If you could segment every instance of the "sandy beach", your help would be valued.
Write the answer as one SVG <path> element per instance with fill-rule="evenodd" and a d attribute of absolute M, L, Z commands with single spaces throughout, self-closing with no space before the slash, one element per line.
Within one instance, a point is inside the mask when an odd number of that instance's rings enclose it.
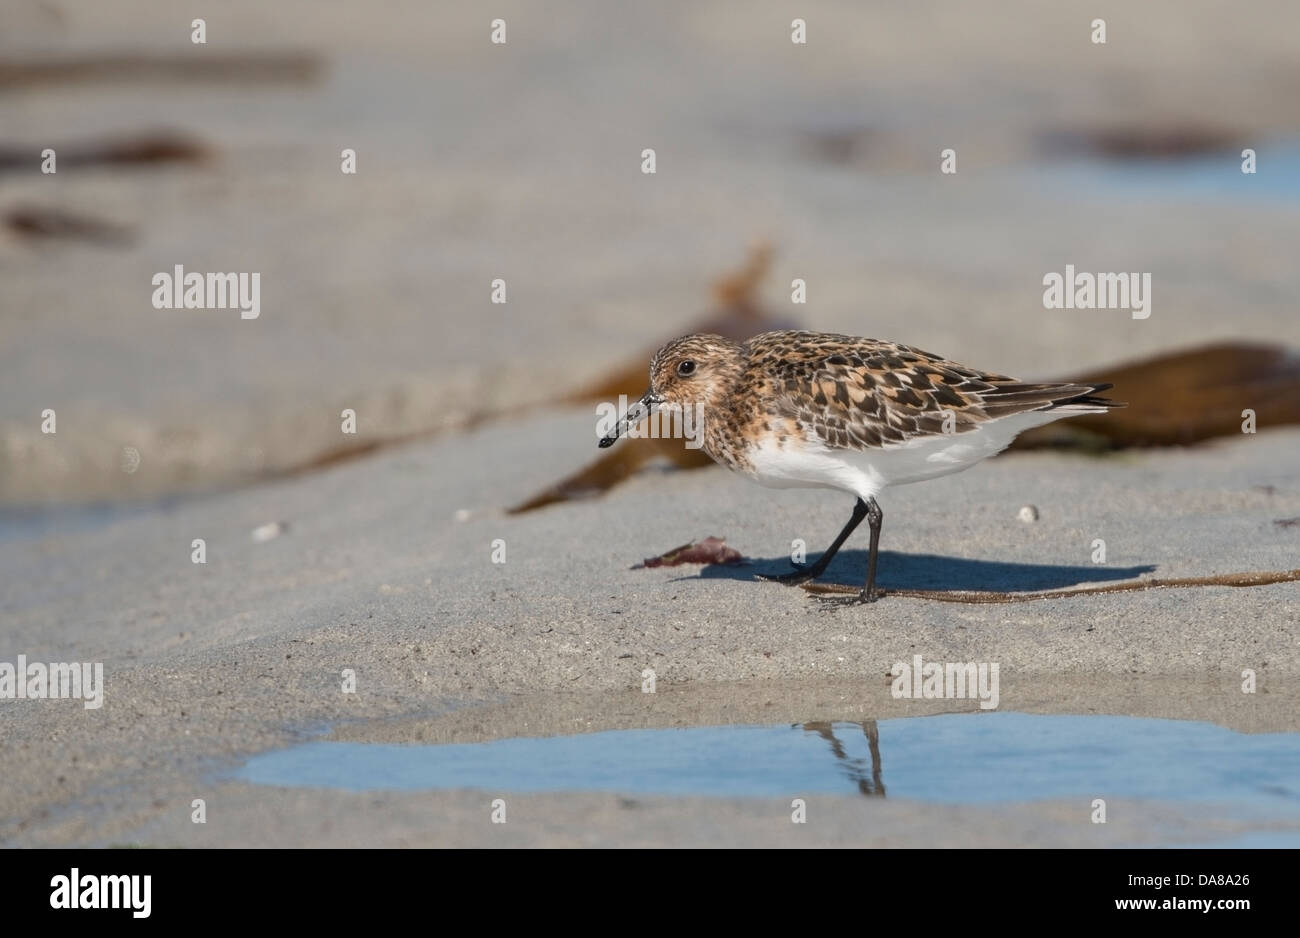
<path fill-rule="evenodd" d="M 997 660 L 1006 678 L 1000 707 L 1031 712 L 1117 712 L 1215 721 L 1249 732 L 1298 730 L 1300 680 L 1295 585 L 1156 591 L 1020 604 L 968 606 L 888 598 L 871 607 L 826 612 L 802 591 L 754 581 L 753 570 L 780 571 L 791 536 L 826 542 L 838 527 L 845 499 L 814 493 L 771 494 L 719 470 L 640 477 L 608 498 L 509 518 L 493 507 L 501 493 L 522 491 L 539 470 L 560 470 L 563 452 L 522 464 L 510 456 L 528 437 L 591 439 L 589 415 L 576 414 L 485 429 L 285 482 L 124 519 L 91 532 L 5 542 L 4 635 L 35 659 L 105 661 L 105 706 L 91 713 L 74 700 L 0 709 L 8 760 L 5 837 L 8 843 L 469 844 L 491 837 L 481 795 L 395 796 L 356 815 L 360 799 L 313 791 L 276 794 L 212 780 L 246 756 L 329 726 L 382 740 L 379 719 L 419 715 L 433 737 L 468 739 L 632 726 L 845 719 L 927 712 L 918 702 L 892 700 L 886 673 L 897 660 Z M 891 526 L 880 573 L 885 586 L 1027 589 L 1149 576 L 1175 577 L 1283 567 L 1294 559 L 1294 532 L 1272 522 L 1300 514 L 1300 496 L 1262 492 L 1263 485 L 1295 492 L 1299 431 L 1283 431 L 1187 453 L 1157 453 L 1092 463 L 1081 477 L 1075 456 L 1013 455 L 947 479 L 899 490 L 886 503 Z M 629 569 L 646 555 L 706 533 L 724 536 L 754 562 L 750 567 Z M 1033 804 L 1017 822 L 998 820 L 1002 842 L 1093 844 L 1088 823 L 1050 825 Z M 673 842 L 654 814 L 644 825 L 570 828 L 572 843 Z M 196 830 L 184 806 L 203 796 L 233 812 L 229 821 Z M 1139 842 L 1167 819 L 1146 814 L 1111 832 L 1115 843 Z M 927 808 L 888 806 L 899 824 L 857 841 L 886 844 Z M 863 551 L 848 548 L 829 571 L 841 583 L 859 577 Z M 448 825 L 413 834 L 403 818 L 432 804 Z M 761 810 L 736 803 L 736 843 L 751 842 Z M 579 816 L 609 798 L 573 795 L 547 802 Z M 272 518 L 288 522 L 287 534 L 255 544 L 249 532 Z M 1111 552 L 1104 567 L 1089 561 L 1092 536 L 1104 536 Z M 189 544 L 202 535 L 210 546 L 206 565 L 191 564 Z M 1244 696 L 1239 672 L 1256 669 L 1261 692 Z M 649 666 L 659 675 L 656 695 L 641 694 L 641 672 Z M 547 843 L 547 830 L 530 827 L 510 843 Z M 343 668 L 357 672 L 357 694 L 339 692 Z M 1033 526 L 1015 517 L 1027 499 L 1041 511 Z M 837 842 L 850 835 L 836 823 L 812 839 Z M 506 542 L 506 563 L 489 562 L 496 539 Z M 332 811 L 358 820 L 322 828 Z M 992 823 L 972 807 L 969 824 Z"/>
<path fill-rule="evenodd" d="M 785 570 L 796 538 L 816 555 L 844 524 L 852 499 L 834 492 L 765 490 L 716 467 L 686 473 L 652 465 L 607 494 L 514 516 L 505 510 L 597 457 L 594 407 L 555 404 L 568 391 L 687 328 L 710 308 L 709 286 L 762 237 L 776 248 L 761 302 L 812 329 L 895 339 L 1024 379 L 1051 378 L 1223 339 L 1299 347 L 1300 184 L 1268 174 L 1300 136 L 1293 105 L 1300 81 L 1291 4 L 1262 1 L 1229 18 L 1213 3 L 936 5 L 929 10 L 805 3 L 809 47 L 792 46 L 782 4 L 679 4 L 611 13 L 601 3 L 503 4 L 509 42 L 491 45 L 487 17 L 472 4 L 387 3 L 384 15 L 327 16 L 309 2 L 229 2 L 209 17 L 206 47 L 189 42 L 189 12 L 165 15 L 145 0 L 57 2 L 2 14 L 0 64 L 69 61 L 88 55 L 304 54 L 319 71 L 281 80 L 12 81 L 0 86 L 0 147 L 34 153 L 31 168 L 0 172 L 0 214 L 33 204 L 110 221 L 130 233 L 113 245 L 0 228 L 0 661 L 103 662 L 105 702 L 0 699 L 0 846 L 1117 846 L 1195 844 L 1300 830 L 1293 821 L 1210 813 L 1185 803 L 1113 800 L 1105 826 L 1072 801 L 937 805 L 901 799 L 812 798 L 808 825 L 789 824 L 789 799 L 624 797 L 612 792 L 509 793 L 511 823 L 491 825 L 484 791 L 362 792 L 252 785 L 234 776 L 250 757 L 312 739 L 408 743 L 463 742 L 636 728 L 879 720 L 974 709 L 970 701 L 895 700 L 886 673 L 899 660 L 999 662 L 1002 711 L 1203 720 L 1247 734 L 1300 733 L 1300 584 L 1162 589 L 994 605 L 888 597 L 871 607 L 825 611 L 807 593 L 754 579 Z M 1037 591 L 1300 567 L 1300 427 L 1264 427 L 1190 448 L 1006 454 L 962 474 L 886 492 L 880 580 L 886 589 Z M 1055 150 L 1063 136 L 1119 129 L 1222 135 L 1193 165 L 1224 165 L 1224 189 L 1180 177 L 1180 162 L 1140 165 Z M 179 132 L 209 152 L 201 163 L 38 170 L 40 150 L 153 129 Z M 1066 267 L 1152 273 L 1152 313 L 1044 309 L 1042 278 Z M 152 307 L 150 277 L 179 263 L 193 270 L 261 272 L 261 313 Z M 644 559 L 705 536 L 725 537 L 744 565 L 634 569 Z M 866 557 L 865 528 L 830 566 L 829 581 L 859 584 Z M 1259 177 L 1239 173 L 1244 147 L 1259 149 Z M 1089 21 L 1108 18 L 1108 44 L 1089 43 Z M 938 172 L 942 148 L 957 148 L 958 173 Z M 340 173 L 341 149 L 357 150 L 358 174 Z M 808 303 L 790 304 L 792 279 L 806 280 Z M 657 173 L 639 172 L 644 147 L 657 149 Z M 508 282 L 508 303 L 489 301 L 494 278 Z M 208 823 L 191 823 L 193 799 L 206 800 Z M 342 410 L 356 411 L 358 433 L 341 433 Z M 42 433 L 44 409 L 57 411 L 57 433 Z"/>

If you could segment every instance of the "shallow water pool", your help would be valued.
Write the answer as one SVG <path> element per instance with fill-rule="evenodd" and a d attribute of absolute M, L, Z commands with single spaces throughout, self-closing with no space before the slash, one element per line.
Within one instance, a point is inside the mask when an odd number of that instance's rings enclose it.
<path fill-rule="evenodd" d="M 417 745 L 316 741 L 255 757 L 236 773 L 238 778 L 263 785 L 371 790 L 478 789 L 497 792 L 609 791 L 628 795 L 782 797 L 816 794 L 854 794 L 953 804 L 1025 802 L 1076 797 L 1142 799 L 1213 804 L 1240 817 L 1300 821 L 1300 733 L 1243 734 L 1209 723 L 1114 716 L 1038 715 L 998 712 L 893 719 L 860 723 L 818 723 L 623 730 L 540 738 L 515 738 L 476 743 Z M 1300 843 L 1295 832 L 1281 835 L 1288 845 Z"/>

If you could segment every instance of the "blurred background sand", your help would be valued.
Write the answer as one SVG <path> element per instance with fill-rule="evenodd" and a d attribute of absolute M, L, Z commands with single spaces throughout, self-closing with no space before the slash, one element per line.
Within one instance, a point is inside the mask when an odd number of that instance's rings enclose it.
<path fill-rule="evenodd" d="M 343 720 L 363 739 L 381 717 L 440 719 L 462 739 L 638 725 L 856 719 L 892 706 L 880 675 L 898 658 L 1002 661 L 1006 710 L 1129 713 L 1219 722 L 1247 732 L 1297 730 L 1300 665 L 1295 585 L 1142 592 L 998 607 L 887 600 L 865 614 L 818 615 L 803 592 L 753 582 L 752 572 L 784 569 L 792 536 L 819 551 L 839 528 L 849 505 L 822 492 L 771 493 L 722 472 L 643 473 L 607 497 L 510 517 L 500 512 L 596 456 L 592 408 L 546 406 L 681 331 L 714 307 L 709 289 L 763 238 L 775 249 L 758 297 L 766 311 L 812 328 L 901 340 L 982 368 L 1031 378 L 1061 376 L 1224 338 L 1299 346 L 1300 10 L 1293 2 L 834 3 L 464 3 L 229 0 L 226 4 L 8 0 L 0 19 L 0 660 L 103 660 L 109 684 L 102 712 L 55 700 L 0 707 L 0 841 L 9 844 L 492 844 L 478 795 L 358 797 L 213 784 L 213 771 Z M 889 493 L 883 585 L 1006 589 L 1294 567 L 1300 505 L 1300 429 L 1262 427 L 1259 435 L 1099 459 L 1071 453 L 1018 453 L 950 478 Z M 998 812 L 842 802 L 804 843 L 1135 844 L 1211 838 L 1217 821 L 1144 806 L 1102 831 L 1068 805 L 1010 806 Z M 512 824 L 509 843 L 772 843 L 767 810 L 739 800 L 660 803 L 632 820 L 604 795 L 536 798 L 538 822 Z M 154 310 L 150 277 L 179 263 L 193 271 L 260 271 L 262 316 L 242 322 L 236 310 Z M 1042 276 L 1065 268 L 1152 273 L 1152 312 L 1044 310 Z M 752 567 L 628 569 L 640 559 L 702 535 L 726 536 Z M 80 166 L 67 155 L 163 131 L 172 161 Z M 210 791 L 223 820 L 204 829 L 188 823 L 190 798 Z M 844 583 L 860 576 L 864 545 L 853 541 L 829 573 Z M 349 464 L 303 472 L 342 453 L 422 437 Z M 644 666 L 658 669 L 663 693 L 647 702 L 637 690 Z M 1261 694 L 1239 693 L 1244 667 L 1259 669 Z M 338 693 L 342 667 L 361 674 L 359 694 Z M 57 175 L 38 172 L 45 146 L 62 154 Z M 489 43 L 490 18 L 508 20 L 508 44 Z M 279 520 L 284 534 L 260 544 L 248 532 Z M 809 44 L 790 44 L 792 17 L 807 19 Z M 193 537 L 208 539 L 208 564 L 189 562 Z M 207 18 L 207 46 L 190 44 L 194 16 Z M 357 410 L 357 436 L 340 434 L 341 409 Z M 1108 541 L 1108 566 L 1089 561 L 1094 537 Z M 939 173 L 940 151 L 957 150 L 957 175 Z M 358 174 L 340 173 L 340 150 L 357 150 Z M 1259 174 L 1240 174 L 1245 147 L 1258 150 Z M 788 302 L 794 277 L 808 282 L 807 305 Z M 496 277 L 508 281 L 509 303 L 488 302 Z M 40 433 L 42 409 L 57 410 L 58 434 Z M 509 543 L 509 563 L 488 561 L 495 538 Z M 1107 20 L 1107 44 L 1090 43 L 1092 19 Z M 657 175 L 639 172 L 645 147 L 657 150 Z M 1038 523 L 1015 520 L 1023 503 L 1040 507 Z M 124 447 L 139 451 L 137 471 L 122 471 Z"/>
<path fill-rule="evenodd" d="M 685 329 L 708 307 L 708 286 L 762 237 L 776 248 L 762 300 L 810 328 L 896 339 L 1005 374 L 1048 378 L 1226 336 L 1298 344 L 1296 243 L 1300 243 L 1300 52 L 1294 3 L 1255 2 L 1236 12 L 1210 2 L 802 4 L 809 44 L 790 43 L 790 8 L 778 3 L 669 4 L 613 11 L 602 3 L 502 4 L 508 44 L 489 43 L 489 17 L 475 4 L 295 2 L 201 5 L 13 0 L 0 21 L 0 144 L 30 158 L 0 174 L 0 212 L 33 206 L 89 216 L 130 230 L 118 244 L 0 230 L 0 504 L 11 506 L 148 497 L 247 481 L 379 440 L 453 428 L 522 404 L 543 403 Z M 1041 278 L 1069 262 L 1079 270 L 1152 272 L 1153 315 L 1142 322 L 1120 311 L 1044 311 Z M 154 310 L 150 277 L 179 263 L 194 271 L 260 271 L 262 317 L 245 323 L 233 310 Z M 38 170 L 40 152 L 165 129 L 204 148 L 206 161 Z M 107 56 L 177 59 L 172 72 L 55 80 L 51 66 Z M 304 65 L 283 73 L 187 71 L 186 64 L 243 54 Z M 1109 139 L 1175 154 L 1164 162 L 1097 157 Z M 1259 175 L 1238 172 L 1242 148 L 1259 151 Z M 191 17 L 206 16 L 207 45 L 190 43 Z M 342 408 L 358 411 L 358 435 L 340 434 Z M 957 175 L 938 172 L 941 149 L 957 150 Z M 789 304 L 792 278 L 807 280 L 807 305 Z M 42 409 L 57 410 L 58 436 L 40 434 Z M 490 282 L 507 280 L 509 303 L 489 303 Z M 357 150 L 358 174 L 340 173 L 342 148 Z M 644 147 L 657 150 L 657 175 L 639 172 Z M 1095 17 L 1107 19 L 1107 44 L 1089 41 Z M 140 452 L 138 471 L 122 472 L 122 449 Z"/>

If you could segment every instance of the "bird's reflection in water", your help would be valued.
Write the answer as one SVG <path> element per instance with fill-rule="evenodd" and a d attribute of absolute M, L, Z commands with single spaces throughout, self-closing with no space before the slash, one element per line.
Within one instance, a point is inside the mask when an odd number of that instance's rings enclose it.
<path fill-rule="evenodd" d="M 815 733 L 828 742 L 833 754 L 840 763 L 851 781 L 855 784 L 862 795 L 870 797 L 885 797 L 886 791 L 882 778 L 877 721 L 871 720 L 855 724 L 861 728 L 868 742 L 871 762 L 869 769 L 864 760 L 849 757 L 837 736 L 831 722 L 803 722 L 802 727 L 805 732 Z"/>

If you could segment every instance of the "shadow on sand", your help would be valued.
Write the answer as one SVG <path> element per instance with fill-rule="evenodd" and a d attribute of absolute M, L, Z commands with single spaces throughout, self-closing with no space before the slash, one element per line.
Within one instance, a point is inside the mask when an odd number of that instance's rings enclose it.
<path fill-rule="evenodd" d="M 903 590 L 1031 592 L 1072 587 L 1080 584 L 1129 580 L 1156 570 L 1154 565 L 1120 567 L 1104 565 L 1062 565 L 992 561 L 928 554 L 912 554 L 881 550 L 877 581 L 883 589 Z M 705 566 L 697 576 L 702 579 L 754 580 L 757 574 L 768 575 L 786 573 L 793 569 L 788 556 L 777 558 L 757 558 L 738 566 Z M 819 581 L 827 583 L 861 584 L 865 577 L 867 550 L 841 550 Z M 810 562 L 818 555 L 812 552 Z"/>

